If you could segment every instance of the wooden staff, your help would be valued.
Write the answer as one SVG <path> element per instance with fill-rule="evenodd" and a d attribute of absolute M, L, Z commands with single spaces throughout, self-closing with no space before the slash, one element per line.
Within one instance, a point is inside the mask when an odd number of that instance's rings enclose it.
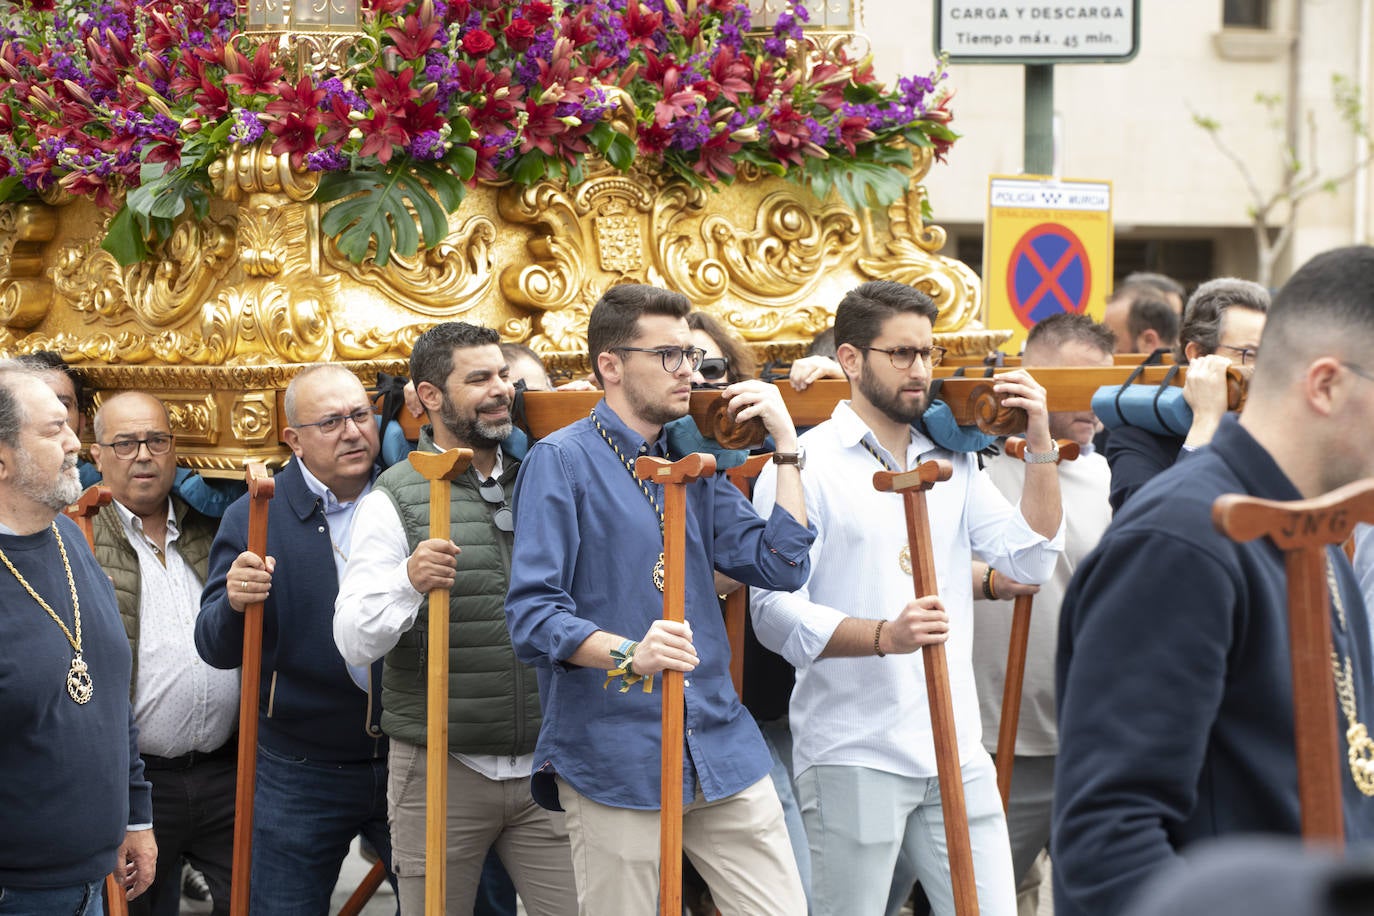
<path fill-rule="evenodd" d="M 955 911 L 958 916 L 977 916 L 979 910 L 965 804 L 945 646 L 941 643 L 922 646 L 922 656 L 928 696 L 952 884 Z M 925 461 L 907 472 L 880 471 L 874 474 L 873 485 L 878 491 L 900 493 L 904 501 L 909 548 L 912 558 L 914 590 L 917 598 L 938 593 L 925 492 L 936 482 L 948 480 L 952 475 L 952 465 L 946 460 Z"/>
<path fill-rule="evenodd" d="M 741 585 L 726 596 L 725 625 L 731 653 L 730 674 L 737 695 L 743 698 L 743 679 L 745 620 L 747 612 L 747 587 Z M 750 494 L 751 483 L 761 472 L 763 468 L 771 459 L 771 453 L 750 457 L 742 464 L 725 471 L 725 475 L 747 498 Z"/>
<path fill-rule="evenodd" d="M 681 895 L 683 726 L 683 675 L 680 671 L 663 670 L 661 679 L 662 721 L 659 916 L 679 916 L 682 912 Z M 636 477 L 661 483 L 664 489 L 664 619 L 679 623 L 684 621 L 685 573 L 686 483 L 715 474 L 715 456 L 702 453 L 693 453 L 675 462 L 648 456 L 638 458 L 635 465 Z"/>
<path fill-rule="evenodd" d="M 1290 657 L 1293 689 L 1294 725 L 1302 831 L 1305 840 L 1342 842 L 1343 838 L 1342 783 L 1333 674 L 1329 597 L 1326 582 L 1327 545 L 1340 543 L 1350 536 L 1356 523 L 1374 521 L 1374 481 L 1359 481 L 1313 499 L 1282 502 L 1232 494 L 1219 497 L 1213 504 L 1212 518 L 1217 530 L 1240 543 L 1266 536 L 1284 552 L 1288 586 Z"/>
<path fill-rule="evenodd" d="M 372 867 L 362 880 L 359 885 L 340 909 L 338 916 L 359 916 L 363 908 L 376 892 L 386 877 L 386 871 L 382 861 L 374 862 Z"/>
<path fill-rule="evenodd" d="M 112 494 L 108 487 L 95 484 L 85 489 L 77 502 L 66 508 L 65 513 L 76 522 L 92 551 L 95 550 L 93 520 L 99 509 L 112 501 Z M 128 911 L 125 888 L 121 880 L 113 873 L 107 875 L 104 883 L 105 907 L 107 916 L 127 916 Z M 117 868 L 122 871 L 125 863 L 117 863 Z"/>
<path fill-rule="evenodd" d="M 1034 595 L 1026 594 L 1015 597 L 996 753 L 997 783 L 1005 811 L 1008 807 L 1014 760 L 1014 752 L 1022 694 L 1033 601 Z M 1014 437 L 1006 440 L 1003 450 L 1006 455 L 1015 459 L 1023 459 L 1026 447 L 1024 438 Z M 1079 454 L 1079 444 L 1070 440 L 1059 440 L 1059 462 L 1075 460 Z"/>
<path fill-rule="evenodd" d="M 230 910 L 234 916 L 248 916 L 249 906 L 257 739 L 261 668 L 261 650 L 264 601 L 249 604 L 244 610 L 244 638 L 241 676 L 235 822 L 234 826 Z M 263 462 L 249 461 L 245 473 L 250 498 L 247 549 L 266 562 L 268 523 L 268 503 L 274 495 L 274 484 Z"/>
<path fill-rule="evenodd" d="M 443 916 L 446 907 L 448 716 L 450 632 L 450 589 L 437 586 L 428 593 L 427 714 L 426 736 L 427 752 L 425 911 L 428 916 Z M 445 540 L 451 539 L 450 498 L 451 481 L 467 469 L 472 459 L 472 449 L 455 448 L 439 453 L 412 451 L 408 457 L 412 467 L 429 481 L 429 538 Z"/>

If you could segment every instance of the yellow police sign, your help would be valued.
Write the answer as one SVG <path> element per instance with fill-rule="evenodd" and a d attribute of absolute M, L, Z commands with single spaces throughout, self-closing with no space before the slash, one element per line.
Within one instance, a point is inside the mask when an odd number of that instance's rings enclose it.
<path fill-rule="evenodd" d="M 1060 180 L 1042 176 L 991 176 L 984 246 L 984 300 L 987 304 L 985 323 L 989 328 L 1014 329 L 1013 337 L 1001 347 L 1008 353 L 1018 353 L 1030 327 L 1045 317 L 1062 312 L 1087 313 L 1100 321 L 1113 280 L 1113 226 L 1111 216 L 1111 183 L 1106 181 Z"/>

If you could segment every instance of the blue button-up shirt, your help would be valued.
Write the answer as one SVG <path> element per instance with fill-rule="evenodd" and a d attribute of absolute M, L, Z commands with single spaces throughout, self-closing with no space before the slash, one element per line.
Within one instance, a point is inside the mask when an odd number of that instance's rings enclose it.
<path fill-rule="evenodd" d="M 588 418 L 571 425 L 536 443 L 522 463 L 514 494 L 516 530 L 507 615 L 516 654 L 538 671 L 544 717 L 535 753 L 534 798 L 544 807 L 558 810 L 555 773 L 583 795 L 608 806 L 652 810 L 660 808 L 661 690 L 646 695 L 638 684 L 627 693 L 604 687 L 606 671 L 572 666 L 566 660 L 598 629 L 638 640 L 663 613 L 663 596 L 653 584 L 653 569 L 663 548 L 658 517 L 638 483 Z M 685 611 L 700 662 L 685 678 L 684 761 L 707 800 L 718 800 L 745 789 L 769 773 L 770 758 L 758 730 L 737 697 L 729 676 L 730 651 L 713 579 L 713 568 L 749 585 L 779 590 L 800 588 L 809 573 L 808 551 L 815 535 L 780 507 L 765 521 L 729 481 L 716 477 L 687 485 Z M 666 456 L 666 436 L 647 443 L 616 416 L 603 400 L 595 410 L 602 427 L 630 462 L 642 455 Z M 684 804 L 693 796 L 692 778 L 684 779 Z M 660 486 L 648 484 L 660 507 L 664 503 Z"/>

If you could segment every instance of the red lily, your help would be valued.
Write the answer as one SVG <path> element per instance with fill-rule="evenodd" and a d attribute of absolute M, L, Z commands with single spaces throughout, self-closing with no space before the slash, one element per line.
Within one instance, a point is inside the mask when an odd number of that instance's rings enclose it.
<path fill-rule="evenodd" d="M 222 81 L 227 85 L 239 86 L 243 93 L 253 95 L 272 94 L 277 82 L 285 72 L 283 67 L 272 66 L 273 49 L 270 43 L 262 43 L 250 61 L 233 46 L 225 46 L 225 67 L 229 71 Z"/>

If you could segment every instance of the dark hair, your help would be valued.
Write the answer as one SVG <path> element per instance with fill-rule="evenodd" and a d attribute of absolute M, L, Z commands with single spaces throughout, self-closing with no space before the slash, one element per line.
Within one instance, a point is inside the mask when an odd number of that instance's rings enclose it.
<path fill-rule="evenodd" d="M 1127 293 L 1159 293 L 1177 296 L 1181 304 L 1186 299 L 1185 288 L 1174 279 L 1161 273 L 1141 271 L 1136 271 L 1126 276 L 1117 286 L 1109 300 L 1113 301 Z"/>
<path fill-rule="evenodd" d="M 79 371 L 68 365 L 58 353 L 48 350 L 42 350 L 16 357 L 13 361 L 21 367 L 38 372 L 57 370 L 63 372 L 72 383 L 78 412 L 85 412 L 90 406 L 87 392 L 82 375 Z"/>
<path fill-rule="evenodd" d="M 1264 287 L 1251 281 L 1234 278 L 1218 278 L 1201 284 L 1187 302 L 1175 352 L 1176 363 L 1186 364 L 1188 360 L 1185 350 L 1189 342 L 1196 343 L 1205 355 L 1215 353 L 1219 345 L 1220 327 L 1225 311 L 1232 306 L 1239 307 L 1266 314 L 1270 305 L 1270 295 Z"/>
<path fill-rule="evenodd" d="M 681 293 L 643 284 L 618 284 L 608 289 L 594 306 L 589 319 L 587 334 L 590 362 L 599 385 L 603 383 L 598 361 L 600 354 L 628 344 L 635 339 L 638 332 L 638 319 L 644 315 L 661 315 L 685 319 L 691 311 L 690 301 Z"/>
<path fill-rule="evenodd" d="M 847 293 L 837 307 L 833 328 L 837 347 L 846 343 L 857 348 L 867 347 L 879 336 L 883 323 L 897 314 L 916 314 L 925 317 L 934 325 L 939 311 L 929 296 L 913 287 L 893 281 L 867 281 Z"/>
<path fill-rule="evenodd" d="M 434 326 L 425 332 L 415 341 L 410 360 L 410 378 L 417 386 L 423 382 L 428 382 L 442 391 L 446 390 L 446 383 L 453 370 L 453 353 L 454 349 L 500 344 L 500 338 L 497 330 L 464 322 L 444 322 Z"/>
<path fill-rule="evenodd" d="M 1109 328 L 1093 320 L 1089 315 L 1078 313 L 1058 313 L 1041 320 L 1030 329 L 1023 348 L 1027 353 L 1033 347 L 1058 348 L 1069 342 L 1078 342 L 1099 350 L 1105 355 L 1110 355 L 1115 351 L 1116 336 Z"/>
<path fill-rule="evenodd" d="M 1147 330 L 1155 330 L 1163 347 L 1173 347 L 1178 340 L 1180 319 L 1178 313 L 1167 303 L 1161 299 L 1145 296 L 1133 301 L 1128 312 L 1127 329 L 1133 341 L 1137 339 Z"/>
<path fill-rule="evenodd" d="M 835 333 L 833 327 L 827 327 L 814 336 L 806 352 L 806 356 L 826 356 L 834 358 L 836 354 Z"/>
<path fill-rule="evenodd" d="M 0 444 L 14 448 L 18 447 L 22 430 L 27 420 L 27 414 L 13 387 L 13 380 L 18 376 L 32 374 L 31 366 L 17 358 L 0 361 Z"/>
<path fill-rule="evenodd" d="M 1268 374 L 1283 372 L 1283 367 L 1305 362 L 1308 355 L 1320 355 L 1318 348 L 1330 348 L 1339 340 L 1344 355 L 1367 354 L 1374 343 L 1374 247 L 1362 245 L 1335 249 L 1315 256 L 1294 273 L 1273 297 L 1255 370 L 1255 382 Z"/>
<path fill-rule="evenodd" d="M 502 341 L 499 345 L 501 352 L 508 363 L 521 358 L 533 361 L 544 375 L 544 380 L 552 388 L 552 381 L 542 358 L 539 354 L 526 344 Z M 518 377 L 519 373 L 512 369 L 512 378 Z M 533 387 L 527 381 L 527 388 Z"/>
<path fill-rule="evenodd" d="M 737 335 L 709 314 L 701 311 L 693 311 L 687 315 L 688 326 L 693 330 L 702 331 L 710 337 L 728 360 L 727 382 L 733 383 L 747 379 L 755 378 L 757 374 L 757 363 L 747 344 Z"/>

